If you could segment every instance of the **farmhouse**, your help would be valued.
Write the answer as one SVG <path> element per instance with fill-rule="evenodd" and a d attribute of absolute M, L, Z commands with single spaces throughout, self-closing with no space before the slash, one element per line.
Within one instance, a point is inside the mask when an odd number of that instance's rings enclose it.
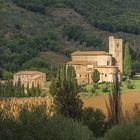
<path fill-rule="evenodd" d="M 14 84 L 18 82 L 19 78 L 21 82 L 24 86 L 25 86 L 25 89 L 28 85 L 30 89 L 31 88 L 33 84 L 36 88 L 38 86 L 42 89 L 46 89 L 46 74 L 38 71 L 21 71 L 15 74 L 14 75 L 14 80 L 13 78 Z"/>
<path fill-rule="evenodd" d="M 120 80 L 123 69 L 123 40 L 114 38 L 114 36 L 110 36 L 109 39 L 109 52 L 101 51 L 77 51 L 71 54 L 71 57 L 72 61 L 68 62 L 67 65 L 71 65 L 74 66 L 76 73 L 78 84 L 83 84 L 92 83 L 92 79 L 91 76 L 95 68 L 96 69 L 100 72 L 100 82 L 112 82 L 114 79 L 114 75 L 118 74 L 118 76 Z"/>

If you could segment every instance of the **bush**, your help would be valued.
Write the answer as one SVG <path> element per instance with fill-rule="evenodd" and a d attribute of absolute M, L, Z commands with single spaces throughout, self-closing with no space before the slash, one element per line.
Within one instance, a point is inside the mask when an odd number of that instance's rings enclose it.
<path fill-rule="evenodd" d="M 78 122 L 71 119 L 69 119 L 59 115 L 54 116 L 50 118 L 46 114 L 46 107 L 45 105 L 35 106 L 31 106 L 30 110 L 27 105 L 23 106 L 19 114 L 19 116 L 18 120 L 11 117 L 7 118 L 4 114 L 0 112 L 0 139 L 3 140 L 46 140 L 93 140 L 94 138 L 91 131 L 85 126 L 84 126 Z"/>
<path fill-rule="evenodd" d="M 84 125 L 88 126 L 88 128 L 92 131 L 94 136 L 96 137 L 100 137 L 103 136 L 106 130 L 105 123 L 105 116 L 102 111 L 98 109 L 94 110 L 93 108 L 89 107 L 90 108 L 85 108 L 83 111 L 82 117 L 82 121 Z"/>
<path fill-rule="evenodd" d="M 88 92 L 85 86 L 87 85 L 81 85 L 83 86 L 79 86 L 78 92 Z"/>
<path fill-rule="evenodd" d="M 105 139 L 106 140 L 140 140 L 140 118 L 131 122 L 127 122 L 117 126 L 113 128 L 106 134 Z"/>
<path fill-rule="evenodd" d="M 93 87 L 91 91 L 94 95 L 96 92 L 96 87 L 97 89 L 96 84 L 93 84 Z"/>
<path fill-rule="evenodd" d="M 3 71 L 2 75 L 4 80 L 7 80 L 12 79 L 13 75 L 13 73 L 8 71 Z"/>
<path fill-rule="evenodd" d="M 133 85 L 131 80 L 127 80 L 126 83 L 128 89 L 133 89 L 134 87 L 134 85 Z"/>
<path fill-rule="evenodd" d="M 109 83 L 105 83 L 105 84 L 102 90 L 104 94 L 104 92 L 109 92 L 110 91 L 109 87 Z"/>

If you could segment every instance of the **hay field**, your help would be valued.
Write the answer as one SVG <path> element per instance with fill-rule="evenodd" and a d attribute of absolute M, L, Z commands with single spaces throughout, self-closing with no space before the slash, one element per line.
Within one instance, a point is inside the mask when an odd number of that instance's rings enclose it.
<path fill-rule="evenodd" d="M 122 103 L 122 109 L 124 114 L 125 112 L 125 115 L 131 115 L 129 114 L 133 115 L 134 111 L 136 108 L 137 106 L 139 110 L 140 108 L 140 92 L 126 92 L 128 93 L 124 93 L 121 95 Z M 105 100 L 109 101 L 108 100 L 108 95 L 97 95 L 99 96 L 89 97 L 85 97 L 83 96 L 81 97 L 84 103 L 84 106 L 87 107 L 99 108 L 100 109 L 106 114 L 107 112 Z"/>
<path fill-rule="evenodd" d="M 29 109 L 33 107 L 34 106 L 38 106 L 42 104 L 46 106 L 47 112 L 47 113 L 51 112 L 52 114 L 52 107 L 53 101 L 52 97 L 37 97 L 33 98 L 16 98 L 4 99 L 0 99 L 0 110 L 3 109 L 5 110 L 7 104 L 7 102 L 9 106 L 8 110 L 9 114 L 15 117 L 18 116 L 18 113 L 22 107 L 22 106 L 26 105 L 30 108 Z M 128 116 L 133 116 L 134 114 L 134 109 L 136 109 L 136 106 L 140 111 L 140 92 L 130 92 L 128 93 L 123 93 L 122 96 L 122 105 L 123 113 Z M 92 107 L 96 109 L 100 109 L 107 115 L 106 105 L 105 100 L 109 101 L 108 100 L 108 95 L 99 95 L 97 96 L 90 97 L 86 96 L 81 96 L 81 100 L 82 99 L 84 103 L 84 107 Z"/>

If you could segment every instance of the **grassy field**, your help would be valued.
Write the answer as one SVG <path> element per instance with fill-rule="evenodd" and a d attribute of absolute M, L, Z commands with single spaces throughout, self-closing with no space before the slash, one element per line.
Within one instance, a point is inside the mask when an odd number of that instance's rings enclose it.
<path fill-rule="evenodd" d="M 138 78 L 137 76 L 135 79 L 134 77 L 131 81 L 133 85 L 133 89 L 128 89 L 125 81 L 122 82 L 120 88 L 122 93 L 134 91 L 140 91 L 140 77 Z M 107 92 L 103 93 L 103 88 L 105 85 L 105 83 L 101 83 L 98 85 L 98 89 L 96 91 L 97 94 L 106 94 L 111 92 L 111 84 L 109 84 L 109 86 L 110 92 Z M 92 90 L 93 85 L 91 84 L 89 84 L 83 87 L 90 95 Z"/>

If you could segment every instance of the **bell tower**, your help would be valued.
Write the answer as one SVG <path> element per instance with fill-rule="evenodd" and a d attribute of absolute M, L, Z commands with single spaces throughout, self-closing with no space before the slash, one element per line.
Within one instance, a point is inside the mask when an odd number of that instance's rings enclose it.
<path fill-rule="evenodd" d="M 123 73 L 123 39 L 114 38 L 114 36 L 110 36 L 109 39 L 109 53 L 112 54 L 113 59 L 114 57 L 113 64 L 118 67 L 119 72 Z"/>

